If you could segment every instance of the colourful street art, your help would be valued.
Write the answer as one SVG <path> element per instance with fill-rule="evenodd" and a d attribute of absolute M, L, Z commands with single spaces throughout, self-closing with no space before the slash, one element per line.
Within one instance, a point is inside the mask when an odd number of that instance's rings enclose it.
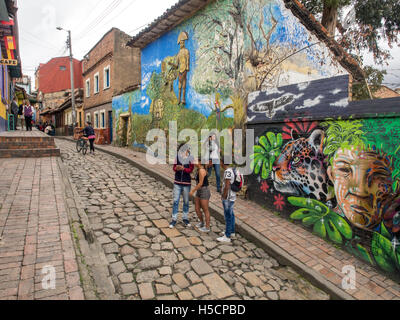
<path fill-rule="evenodd" d="M 304 108 L 304 115 L 295 119 L 294 114 L 298 111 L 287 106 L 286 119 L 284 113 L 276 113 L 269 122 L 260 123 L 255 120 L 249 127 L 254 128 L 257 137 L 254 152 L 251 157 L 253 174 L 249 178 L 249 189 L 252 199 L 295 222 L 299 222 L 315 234 L 324 239 L 342 247 L 359 258 L 389 273 L 400 274 L 400 115 L 395 113 L 396 103 L 386 106 L 381 102 L 381 114 L 376 113 L 377 102 L 366 101 L 364 109 L 360 108 L 360 103 L 348 103 L 347 108 L 341 108 L 341 115 L 329 119 L 330 109 L 324 104 L 318 104 Z M 252 102 L 251 106 L 272 98 L 266 91 Z M 285 96 L 292 88 L 279 88 L 280 94 Z M 331 99 L 335 94 L 324 94 L 326 99 Z M 304 96 L 315 94 L 304 89 Z M 293 105 L 301 106 L 297 100 Z M 308 88 L 313 88 L 314 84 L 310 84 Z"/>
<path fill-rule="evenodd" d="M 336 63 L 329 49 L 323 44 L 314 45 L 290 57 L 295 52 L 319 41 L 299 21 L 279 0 L 223 0 L 213 2 L 193 16 L 142 49 L 141 58 L 142 82 L 139 101 L 132 105 L 132 112 L 138 120 L 139 132 L 146 123 L 147 129 L 158 128 L 167 131 L 170 121 L 177 121 L 179 130 L 189 128 L 200 132 L 201 129 L 220 129 L 243 128 L 247 118 L 246 106 L 249 94 L 254 91 L 344 74 L 344 69 Z M 132 121 L 132 136 L 136 131 L 135 121 Z M 134 138 L 130 137 L 128 141 L 133 142 Z M 119 103 L 114 107 L 120 109 Z M 139 145 L 145 143 L 138 140 Z"/>

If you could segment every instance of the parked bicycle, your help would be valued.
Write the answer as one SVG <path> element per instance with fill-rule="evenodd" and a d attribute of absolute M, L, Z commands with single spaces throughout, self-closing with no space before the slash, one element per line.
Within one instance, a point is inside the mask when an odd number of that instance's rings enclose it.
<path fill-rule="evenodd" d="M 81 136 L 78 140 L 76 144 L 76 149 L 79 154 L 82 150 L 83 155 L 86 155 L 89 148 L 88 142 L 88 138 Z"/>

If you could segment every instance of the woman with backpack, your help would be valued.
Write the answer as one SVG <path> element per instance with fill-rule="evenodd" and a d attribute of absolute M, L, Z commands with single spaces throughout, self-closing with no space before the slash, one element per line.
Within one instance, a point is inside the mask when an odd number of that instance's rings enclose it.
<path fill-rule="evenodd" d="M 235 168 L 231 168 L 227 165 L 223 159 L 221 159 L 221 167 L 225 170 L 224 175 L 223 181 L 222 196 L 222 200 L 226 225 L 226 230 L 222 237 L 218 238 L 217 241 L 227 243 L 231 243 L 231 238 L 235 236 L 235 222 L 234 207 L 236 199 L 236 194 L 241 190 L 243 183 L 243 177 L 239 171 Z"/>

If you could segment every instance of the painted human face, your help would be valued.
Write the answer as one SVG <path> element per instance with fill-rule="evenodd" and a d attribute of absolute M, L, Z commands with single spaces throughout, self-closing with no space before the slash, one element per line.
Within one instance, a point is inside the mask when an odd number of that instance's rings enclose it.
<path fill-rule="evenodd" d="M 328 168 L 328 174 L 334 185 L 339 210 L 347 217 L 349 221 L 357 227 L 364 229 L 371 230 L 381 221 L 387 207 L 387 203 L 391 193 L 392 185 L 392 171 L 389 159 L 381 156 L 374 152 L 363 151 L 360 147 L 349 150 L 339 149 L 335 155 L 332 167 Z"/>

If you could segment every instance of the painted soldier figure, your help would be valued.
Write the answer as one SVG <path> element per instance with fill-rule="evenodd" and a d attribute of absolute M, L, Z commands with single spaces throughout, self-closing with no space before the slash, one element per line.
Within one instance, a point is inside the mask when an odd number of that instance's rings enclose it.
<path fill-rule="evenodd" d="M 173 66 L 178 70 L 179 76 L 179 100 L 178 104 L 186 104 L 186 93 L 187 79 L 187 75 L 190 70 L 190 54 L 189 50 L 185 47 L 185 43 L 189 38 L 187 32 L 182 32 L 178 39 L 178 43 L 180 46 L 180 50 L 176 57 L 176 65 Z"/>

